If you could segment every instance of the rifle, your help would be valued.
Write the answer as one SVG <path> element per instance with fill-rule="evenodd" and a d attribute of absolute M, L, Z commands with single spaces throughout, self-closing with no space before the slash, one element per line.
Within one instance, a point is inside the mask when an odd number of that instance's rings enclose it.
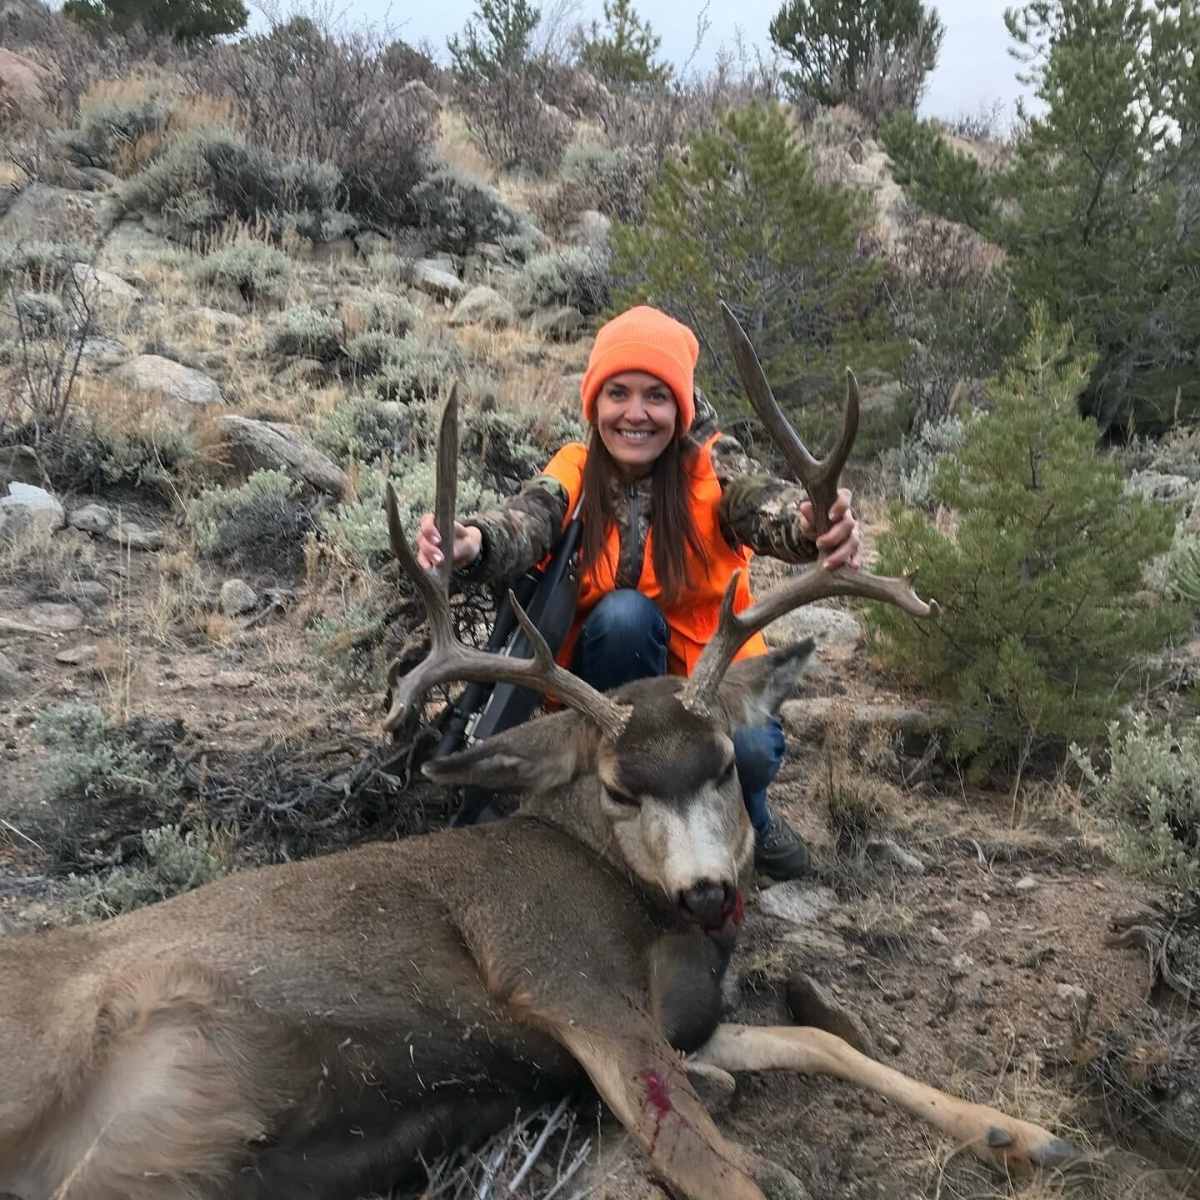
<path fill-rule="evenodd" d="M 578 509 L 546 561 L 525 573 L 511 588 L 521 606 L 554 653 L 560 648 L 574 619 L 578 584 L 576 560 L 581 531 Z M 431 757 L 437 759 L 461 749 L 476 741 L 526 722 L 541 702 L 539 693 L 507 683 L 472 683 L 441 713 L 437 723 L 441 735 Z M 498 608 L 496 619 L 485 649 L 521 658 L 533 658 L 532 649 L 506 593 Z M 484 789 L 466 788 L 462 805 L 452 823 L 457 825 L 474 824 L 492 796 Z"/>

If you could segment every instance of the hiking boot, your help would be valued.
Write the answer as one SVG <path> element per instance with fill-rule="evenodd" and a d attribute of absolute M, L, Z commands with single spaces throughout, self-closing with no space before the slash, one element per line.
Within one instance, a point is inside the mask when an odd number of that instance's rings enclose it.
<path fill-rule="evenodd" d="M 766 830 L 757 834 L 754 855 L 754 864 L 757 871 L 777 881 L 796 879 L 808 875 L 810 867 L 810 856 L 805 843 L 787 823 L 777 816 L 772 816 Z"/>

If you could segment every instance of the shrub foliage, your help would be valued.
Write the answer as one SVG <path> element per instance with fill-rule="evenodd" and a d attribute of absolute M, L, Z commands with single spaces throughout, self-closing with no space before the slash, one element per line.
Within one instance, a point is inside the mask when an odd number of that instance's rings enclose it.
<path fill-rule="evenodd" d="M 881 569 L 890 574 L 916 571 L 922 592 L 940 604 L 940 619 L 919 623 L 886 606 L 871 606 L 871 620 L 887 659 L 911 671 L 926 687 L 953 700 L 963 713 L 956 749 L 989 760 L 1099 734 L 1133 687 L 1130 668 L 1139 656 L 1158 648 L 1180 626 L 1182 613 L 1165 602 L 1149 606 L 1140 590 L 1144 564 L 1171 544 L 1171 516 L 1124 491 L 1118 467 L 1097 453 L 1095 424 L 1079 419 L 1074 401 L 1085 384 L 1089 361 L 1072 353 L 1070 329 L 1053 330 L 1039 311 L 1028 340 L 991 396 L 995 408 L 970 424 L 960 454 L 942 459 L 933 486 L 934 498 L 957 513 L 957 535 L 945 534 L 925 514 L 897 507 L 891 514 L 892 528 L 879 541 Z"/>

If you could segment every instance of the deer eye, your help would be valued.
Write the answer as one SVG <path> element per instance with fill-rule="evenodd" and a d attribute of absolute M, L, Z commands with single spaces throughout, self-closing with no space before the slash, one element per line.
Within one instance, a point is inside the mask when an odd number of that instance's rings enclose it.
<path fill-rule="evenodd" d="M 736 759 L 731 758 L 729 762 L 722 771 L 718 779 L 718 786 L 728 783 L 733 776 L 736 770 Z"/>
<path fill-rule="evenodd" d="M 637 809 L 641 807 L 641 801 L 636 797 L 628 793 L 608 787 L 604 790 L 608 799 L 621 808 L 633 809 Z"/>

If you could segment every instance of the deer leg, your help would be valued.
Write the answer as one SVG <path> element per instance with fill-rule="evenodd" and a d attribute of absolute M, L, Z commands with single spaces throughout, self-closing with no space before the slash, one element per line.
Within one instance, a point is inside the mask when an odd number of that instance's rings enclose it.
<path fill-rule="evenodd" d="M 752 1157 L 723 1138 L 689 1083 L 682 1058 L 662 1039 L 565 1024 L 560 1029 L 544 1026 L 574 1055 L 616 1118 L 642 1146 L 655 1172 L 675 1191 L 691 1200 L 764 1200 L 764 1194 L 754 1179 L 755 1165 Z"/>
<path fill-rule="evenodd" d="M 934 1127 L 987 1162 L 1011 1174 L 1028 1174 L 1037 1168 L 1062 1167 L 1079 1158 L 1076 1148 L 1037 1125 L 1007 1115 L 994 1108 L 965 1101 L 915 1080 L 858 1052 L 842 1039 L 814 1027 L 762 1027 L 721 1024 L 711 1039 L 692 1056 L 698 1061 L 733 1072 L 751 1070 L 788 1070 L 806 1074 L 826 1074 L 869 1089 Z"/>

